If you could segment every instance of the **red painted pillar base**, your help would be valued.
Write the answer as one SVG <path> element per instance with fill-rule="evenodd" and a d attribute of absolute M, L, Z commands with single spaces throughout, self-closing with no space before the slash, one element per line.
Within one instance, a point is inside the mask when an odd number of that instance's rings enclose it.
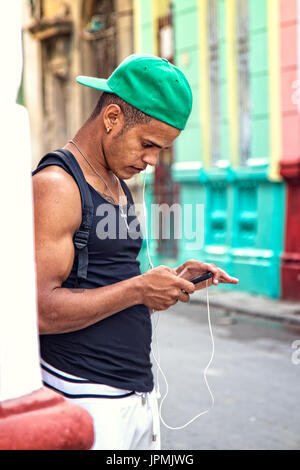
<path fill-rule="evenodd" d="M 294 256 L 286 252 L 282 260 L 282 265 L 281 269 L 282 277 L 282 298 L 286 300 L 300 301 L 300 256 L 298 256 L 298 259 Z"/>
<path fill-rule="evenodd" d="M 86 410 L 66 400 L 59 394 L 45 387 L 44 387 L 26 396 L 0 402 L 0 450 L 89 450 L 92 446 L 94 438 L 93 420 Z"/>

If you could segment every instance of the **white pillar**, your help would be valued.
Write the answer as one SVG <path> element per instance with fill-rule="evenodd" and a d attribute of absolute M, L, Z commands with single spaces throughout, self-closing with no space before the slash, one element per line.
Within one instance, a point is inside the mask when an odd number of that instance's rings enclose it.
<path fill-rule="evenodd" d="M 6 400 L 28 394 L 42 387 L 40 370 L 37 327 L 36 288 L 35 282 L 33 212 L 31 181 L 31 155 L 29 121 L 26 109 L 16 104 L 17 92 L 21 81 L 22 63 L 21 24 L 21 0 L 10 0 L 0 5 L 0 113 L 0 216 L 1 220 L 0 237 L 0 401 Z"/>

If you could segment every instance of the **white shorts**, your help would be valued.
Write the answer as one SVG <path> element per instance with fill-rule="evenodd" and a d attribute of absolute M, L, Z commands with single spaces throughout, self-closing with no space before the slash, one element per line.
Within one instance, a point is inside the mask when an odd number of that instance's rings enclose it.
<path fill-rule="evenodd" d="M 67 400 L 68 399 L 87 410 L 93 419 L 95 438 L 92 450 L 160 450 L 160 431 L 158 407 L 155 389 L 148 393 L 139 393 L 95 383 L 90 383 L 85 379 L 58 370 L 41 359 L 43 381 L 45 385 L 63 394 Z"/>

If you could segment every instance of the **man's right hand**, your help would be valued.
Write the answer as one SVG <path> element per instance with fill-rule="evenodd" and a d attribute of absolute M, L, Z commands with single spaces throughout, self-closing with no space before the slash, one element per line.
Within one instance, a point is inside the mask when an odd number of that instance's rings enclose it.
<path fill-rule="evenodd" d="M 189 301 L 189 295 L 195 291 L 195 287 L 194 284 L 178 276 L 175 269 L 170 268 L 166 266 L 160 266 L 153 269 L 140 276 L 141 285 L 142 303 L 146 305 L 151 310 L 159 311 L 167 309 L 178 301 L 187 302 Z"/>

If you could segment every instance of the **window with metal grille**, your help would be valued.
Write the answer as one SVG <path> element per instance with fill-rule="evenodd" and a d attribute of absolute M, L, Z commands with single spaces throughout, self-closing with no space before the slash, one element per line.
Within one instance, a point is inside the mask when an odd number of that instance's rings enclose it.
<path fill-rule="evenodd" d="M 249 51 L 248 10 L 248 0 L 237 0 L 237 53 L 238 75 L 238 102 L 239 124 L 239 145 L 240 165 L 245 165 L 250 155 L 250 104 L 249 81 Z"/>
<path fill-rule="evenodd" d="M 210 89 L 210 135 L 211 163 L 213 167 L 220 158 L 220 96 L 219 63 L 219 41 L 218 18 L 218 0 L 210 0 L 208 3 L 209 8 L 208 9 L 208 45 Z"/>

